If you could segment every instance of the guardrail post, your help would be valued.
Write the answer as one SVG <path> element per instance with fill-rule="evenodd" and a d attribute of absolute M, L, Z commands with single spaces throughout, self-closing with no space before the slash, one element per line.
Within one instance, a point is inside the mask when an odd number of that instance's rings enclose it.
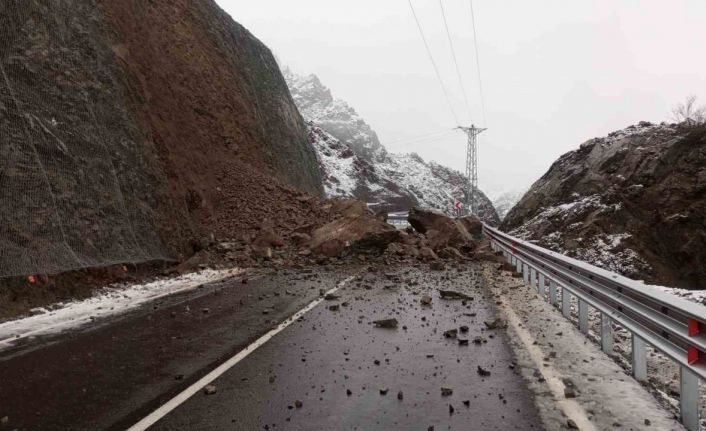
<path fill-rule="evenodd" d="M 634 334 L 632 334 L 632 374 L 635 379 L 639 381 L 647 381 L 647 369 L 646 346 L 646 342 L 642 339 Z"/>
<path fill-rule="evenodd" d="M 601 347 L 603 351 L 608 354 L 612 354 L 613 348 L 613 334 L 612 323 L 610 317 L 605 313 L 601 313 Z"/>
<path fill-rule="evenodd" d="M 579 298 L 578 301 L 579 328 L 580 332 L 585 333 L 583 334 L 588 334 L 589 330 L 588 319 L 588 304 L 584 301 Z"/>
<path fill-rule="evenodd" d="M 530 279 L 530 275 L 529 266 L 525 263 L 523 261 L 522 266 L 523 278 L 526 284 L 529 284 Z"/>
<path fill-rule="evenodd" d="M 534 287 L 539 293 L 539 291 L 536 279 L 537 275 L 536 269 L 531 267 L 530 270 L 530 278 L 529 283 L 531 287 Z"/>
<path fill-rule="evenodd" d="M 685 428 L 690 431 L 699 431 L 699 386 L 698 376 L 686 367 L 682 366 L 680 368 L 681 379 L 680 390 L 680 413 L 681 421 Z"/>
<path fill-rule="evenodd" d="M 557 285 L 555 281 L 551 279 L 549 279 L 549 297 L 550 303 L 553 307 L 557 305 Z"/>
<path fill-rule="evenodd" d="M 539 272 L 538 279 L 538 290 L 540 294 L 543 298 L 546 298 L 545 285 L 545 277 L 543 273 Z"/>
<path fill-rule="evenodd" d="M 562 313 L 565 318 L 569 319 L 571 315 L 571 295 L 569 291 L 569 290 L 564 287 L 562 287 Z"/>
<path fill-rule="evenodd" d="M 522 271 L 522 264 L 520 260 L 516 257 L 515 258 L 516 271 L 519 273 L 523 272 Z"/>

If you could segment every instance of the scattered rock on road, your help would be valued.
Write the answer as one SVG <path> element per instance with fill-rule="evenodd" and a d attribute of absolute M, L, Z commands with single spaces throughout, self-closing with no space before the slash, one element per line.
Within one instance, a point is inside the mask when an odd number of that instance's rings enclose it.
<path fill-rule="evenodd" d="M 377 327 L 382 328 L 397 328 L 398 326 L 398 322 L 396 318 L 389 318 L 387 319 L 382 319 L 374 321 L 373 320 L 373 324 Z"/>
<path fill-rule="evenodd" d="M 212 395 L 216 393 L 217 391 L 217 387 L 214 385 L 207 385 L 204 389 L 204 393 L 207 395 Z"/>
<path fill-rule="evenodd" d="M 454 328 L 446 331 L 445 330 L 443 334 L 445 338 L 456 338 L 458 330 Z"/>
<path fill-rule="evenodd" d="M 456 291 L 448 290 L 439 290 L 440 295 L 444 299 L 463 299 L 470 300 L 473 299 L 469 296 L 465 294 Z"/>
<path fill-rule="evenodd" d="M 420 300 L 421 305 L 426 306 L 431 306 L 432 301 L 432 297 L 428 295 L 424 295 Z"/>
<path fill-rule="evenodd" d="M 507 327 L 507 323 L 503 320 L 500 318 L 494 318 L 496 319 L 488 320 L 484 321 L 485 326 L 489 329 L 503 329 Z"/>
<path fill-rule="evenodd" d="M 477 373 L 481 376 L 482 376 L 486 377 L 491 375 L 491 372 L 478 365 L 477 368 Z"/>

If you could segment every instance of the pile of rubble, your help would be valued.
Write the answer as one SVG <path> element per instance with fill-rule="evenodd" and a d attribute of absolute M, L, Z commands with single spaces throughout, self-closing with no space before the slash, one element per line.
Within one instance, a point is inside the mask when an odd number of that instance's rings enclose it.
<path fill-rule="evenodd" d="M 263 220 L 256 229 L 238 238 L 211 244 L 179 266 L 179 270 L 188 270 L 217 263 L 236 265 L 245 267 L 258 266 L 292 266 L 379 261 L 387 264 L 412 261 L 429 263 L 432 269 L 444 269 L 443 261 L 469 261 L 485 253 L 481 246 L 482 224 L 475 216 L 454 219 L 434 210 L 414 208 L 409 213 L 410 228 L 400 230 L 387 223 L 384 214 L 375 214 L 363 202 L 349 198 L 335 198 L 328 200 L 312 200 L 312 205 L 318 206 L 317 212 L 322 215 L 318 220 L 300 224 L 295 227 L 279 225 L 271 220 Z"/>

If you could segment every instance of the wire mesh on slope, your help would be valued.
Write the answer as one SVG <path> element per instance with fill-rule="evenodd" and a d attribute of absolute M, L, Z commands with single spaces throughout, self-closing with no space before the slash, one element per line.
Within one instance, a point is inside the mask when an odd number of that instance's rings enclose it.
<path fill-rule="evenodd" d="M 0 277 L 39 273 L 54 273 L 80 268 L 161 259 L 165 258 L 166 252 L 155 230 L 158 203 L 149 185 L 155 186 L 154 173 L 156 157 L 139 144 L 142 138 L 125 110 L 110 47 L 100 36 L 100 20 L 91 0 L 4 0 L 0 5 Z"/>

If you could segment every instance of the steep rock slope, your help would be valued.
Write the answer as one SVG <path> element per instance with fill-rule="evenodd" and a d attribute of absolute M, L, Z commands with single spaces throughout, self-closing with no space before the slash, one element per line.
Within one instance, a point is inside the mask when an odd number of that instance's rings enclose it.
<path fill-rule="evenodd" d="M 534 240 L 545 246 L 631 277 L 675 287 L 702 288 L 706 273 L 703 263 L 706 259 L 706 129 L 643 122 L 604 137 L 589 140 L 578 149 L 562 155 L 543 177 L 538 180 L 504 219 L 501 228 L 521 237 Z"/>
<path fill-rule="evenodd" d="M 210 0 L 152 0 L 148 2 L 95 0 L 25 0 L 0 3 L 0 276 L 56 272 L 79 268 L 184 256 L 200 246 L 204 237 L 237 235 L 255 227 L 261 220 L 307 213 L 296 189 L 320 196 L 323 192 L 316 156 L 307 139 L 307 130 L 270 51 Z"/>
<path fill-rule="evenodd" d="M 390 212 L 408 210 L 412 205 L 438 209 L 453 214 L 453 198 L 464 198 L 465 176 L 459 172 L 432 162 L 427 162 L 415 153 L 405 154 L 389 153 L 380 142 L 373 129 L 344 101 L 333 98 L 329 89 L 325 87 L 315 75 L 300 76 L 285 68 L 284 74 L 295 102 L 309 125 L 309 140 L 317 151 L 327 196 L 353 196 L 367 202 L 379 204 L 378 209 Z M 499 223 L 499 218 L 489 199 L 479 190 L 480 202 L 479 214 L 483 220 L 493 224 Z"/>

